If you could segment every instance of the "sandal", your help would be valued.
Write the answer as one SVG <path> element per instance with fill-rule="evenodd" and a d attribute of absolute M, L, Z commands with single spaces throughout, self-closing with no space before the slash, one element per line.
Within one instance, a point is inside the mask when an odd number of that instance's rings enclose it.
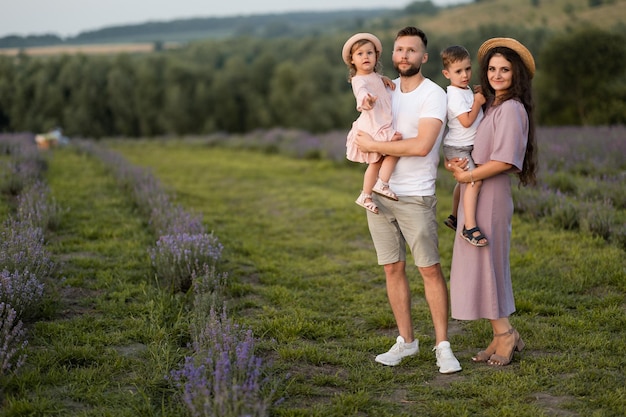
<path fill-rule="evenodd" d="M 506 332 L 500 334 L 494 335 L 496 337 L 508 335 L 513 335 L 515 341 L 513 346 L 508 357 L 501 356 L 495 353 L 491 355 L 487 363 L 492 366 L 504 366 L 508 365 L 511 361 L 513 357 L 515 351 L 521 352 L 524 348 L 525 344 L 518 333 L 513 327 Z"/>
<path fill-rule="evenodd" d="M 396 194 L 390 189 L 389 184 L 384 182 L 379 178 L 373 188 L 372 191 L 378 194 L 393 200 L 397 201 L 398 199 Z"/>
<path fill-rule="evenodd" d="M 451 229 L 456 231 L 457 227 L 457 219 L 453 214 L 449 215 L 447 219 L 443 221 L 444 225 L 445 225 Z"/>
<path fill-rule="evenodd" d="M 369 211 L 375 214 L 378 214 L 378 208 L 372 199 L 372 195 L 362 192 L 361 193 L 355 202 L 357 204 L 363 207 Z"/>
<path fill-rule="evenodd" d="M 498 334 L 494 334 L 494 338 L 486 349 L 478 352 L 476 356 L 472 357 L 472 361 L 477 362 L 488 362 L 492 355 L 495 354 L 497 341 L 496 338 L 510 334 L 509 331 L 502 333 Z"/>
<path fill-rule="evenodd" d="M 462 237 L 471 244 L 478 247 L 483 247 L 488 245 L 488 241 L 477 226 L 469 230 L 463 227 Z M 479 236 L 474 236 L 474 233 L 479 233 Z M 484 243 L 481 243 L 481 239 L 485 241 Z"/>

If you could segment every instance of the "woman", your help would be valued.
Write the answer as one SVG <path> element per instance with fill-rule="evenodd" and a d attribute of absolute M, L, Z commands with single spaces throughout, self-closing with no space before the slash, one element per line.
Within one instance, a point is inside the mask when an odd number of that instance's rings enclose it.
<path fill-rule="evenodd" d="M 495 366 L 504 366 L 511 362 L 514 352 L 523 350 L 524 344 L 519 334 L 510 324 L 509 317 L 515 310 L 510 271 L 509 257 L 513 206 L 509 173 L 516 173 L 522 186 L 535 183 L 536 165 L 536 150 L 531 81 L 535 72 L 535 64 L 532 55 L 524 45 L 511 38 L 493 38 L 483 43 L 478 52 L 481 77 L 481 88 L 487 99 L 484 117 L 478 128 L 472 155 L 477 167 L 470 171 L 465 170 L 466 161 L 452 160 L 446 162 L 447 169 L 453 172 L 455 178 L 461 185 L 461 200 L 467 187 L 471 187 L 475 181 L 482 180 L 481 194 L 476 211 L 477 221 L 481 228 L 490 238 L 491 245 L 478 248 L 470 245 L 463 238 L 459 227 L 455 238 L 450 280 L 452 317 L 462 320 L 474 320 L 484 318 L 490 321 L 494 336 L 488 347 L 476 355 L 473 360 Z M 464 224 L 464 212 L 459 208 L 458 224 Z M 473 236 L 478 240 L 484 238 L 479 231 L 474 231 Z"/>

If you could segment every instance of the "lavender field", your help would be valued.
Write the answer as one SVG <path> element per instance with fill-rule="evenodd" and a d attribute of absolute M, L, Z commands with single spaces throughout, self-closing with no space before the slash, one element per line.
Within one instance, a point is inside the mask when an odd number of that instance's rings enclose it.
<path fill-rule="evenodd" d="M 461 387 L 446 403 L 438 400 L 449 384 L 432 379 L 426 353 L 398 375 L 369 363 L 369 355 L 387 344 L 392 325 L 364 223 L 345 190 L 354 188 L 363 167 L 344 161 L 345 132 L 314 135 L 300 131 L 277 129 L 243 135 L 218 135 L 154 141 L 115 140 L 102 143 L 72 139 L 71 146 L 40 152 L 30 135 L 0 135 L 0 194 L 0 415 L 99 415 L 282 416 L 363 415 L 357 410 L 378 410 L 384 415 L 473 415 L 471 409 L 484 407 L 492 393 L 473 394 Z M 620 388 L 622 375 L 613 371 L 622 342 L 620 312 L 623 295 L 623 268 L 616 261 L 626 248 L 625 127 L 577 128 L 540 128 L 540 171 L 538 187 L 514 190 L 515 205 L 521 231 L 513 261 L 520 294 L 518 326 L 530 335 L 535 351 L 505 383 L 471 368 L 455 380 L 459 387 L 479 383 L 520 387 L 528 397 L 567 392 L 558 403 L 559 410 L 582 408 L 590 413 L 607 406 L 594 394 L 600 385 L 587 378 L 590 372 Z M 442 403 L 439 408 L 423 410 L 423 400 L 396 402 L 382 394 L 398 385 Z M 486 330 L 477 325 L 453 325 L 462 358 Z M 515 415 L 541 416 L 546 404 L 521 398 L 514 401 Z M 564 280 L 544 280 L 551 244 L 546 234 L 552 234 L 564 263 L 549 265 L 550 275 Z M 447 200 L 454 180 L 441 168 L 437 191 Z M 561 387 L 562 362 L 570 362 L 571 389 Z M 547 366 L 556 374 L 537 388 L 537 371 Z M 620 410 L 623 399 L 617 388 L 608 409 Z M 454 401 L 467 395 L 466 409 L 457 409 Z M 491 403 L 490 409 L 499 416 L 507 410 Z M 320 242 L 333 246 L 331 261 Z M 443 242 L 443 258 L 449 258 L 449 243 Z M 589 313 L 598 329 L 588 330 Z M 532 241 L 534 229 L 541 229 L 541 238 Z M 130 348 L 140 350 L 130 359 L 125 356 Z M 420 329 L 424 343 L 428 343 L 428 330 Z M 564 353 L 554 340 L 567 342 Z M 384 414 L 388 406 L 399 413 Z M 247 155 L 240 161 L 231 155 Z"/>
<path fill-rule="evenodd" d="M 516 212 L 528 218 L 548 222 L 566 230 L 579 230 L 599 237 L 626 250 L 626 126 L 621 126 L 607 127 L 546 127 L 538 129 L 539 163 L 538 185 L 534 188 L 514 188 L 514 197 Z M 283 153 L 297 158 L 316 159 L 329 159 L 343 164 L 345 160 L 345 132 L 336 132 L 319 135 L 313 135 L 303 131 L 275 129 L 270 131 L 256 132 L 245 135 L 215 135 L 208 138 L 196 138 L 211 145 L 257 150 L 268 153 Z M 442 169 L 438 181 L 439 189 L 452 189 L 453 179 Z"/>

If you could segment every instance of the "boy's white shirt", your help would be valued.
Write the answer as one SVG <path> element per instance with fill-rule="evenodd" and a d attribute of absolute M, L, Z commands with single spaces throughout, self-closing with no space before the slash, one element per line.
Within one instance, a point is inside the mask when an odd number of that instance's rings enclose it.
<path fill-rule="evenodd" d="M 450 85 L 447 88 L 447 108 L 448 132 L 444 139 L 444 145 L 449 146 L 464 147 L 473 145 L 476 132 L 478 126 L 483 117 L 483 112 L 481 108 L 476 119 L 470 127 L 466 128 L 458 121 L 458 116 L 471 110 L 474 100 L 474 94 L 470 86 L 464 89 Z"/>

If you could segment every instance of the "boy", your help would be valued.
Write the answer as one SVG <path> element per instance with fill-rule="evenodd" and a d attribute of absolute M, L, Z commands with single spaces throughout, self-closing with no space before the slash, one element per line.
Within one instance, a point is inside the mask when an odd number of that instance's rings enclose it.
<path fill-rule="evenodd" d="M 476 167 L 471 156 L 476 130 L 483 117 L 482 105 L 487 101 L 481 92 L 474 93 L 469 85 L 471 74 L 471 61 L 469 52 L 463 46 L 450 46 L 441 52 L 443 67 L 442 73 L 451 82 L 447 89 L 447 106 L 448 132 L 443 141 L 443 148 L 445 159 L 459 158 L 468 160 L 468 169 L 472 170 Z M 474 181 L 465 191 L 463 202 L 465 217 L 465 222 L 462 233 L 463 238 L 473 245 L 481 247 L 488 244 L 486 237 L 481 233 L 476 223 L 476 207 L 481 181 Z M 452 213 L 443 223 L 455 231 L 457 228 L 457 213 L 460 195 L 459 183 L 454 187 Z"/>

